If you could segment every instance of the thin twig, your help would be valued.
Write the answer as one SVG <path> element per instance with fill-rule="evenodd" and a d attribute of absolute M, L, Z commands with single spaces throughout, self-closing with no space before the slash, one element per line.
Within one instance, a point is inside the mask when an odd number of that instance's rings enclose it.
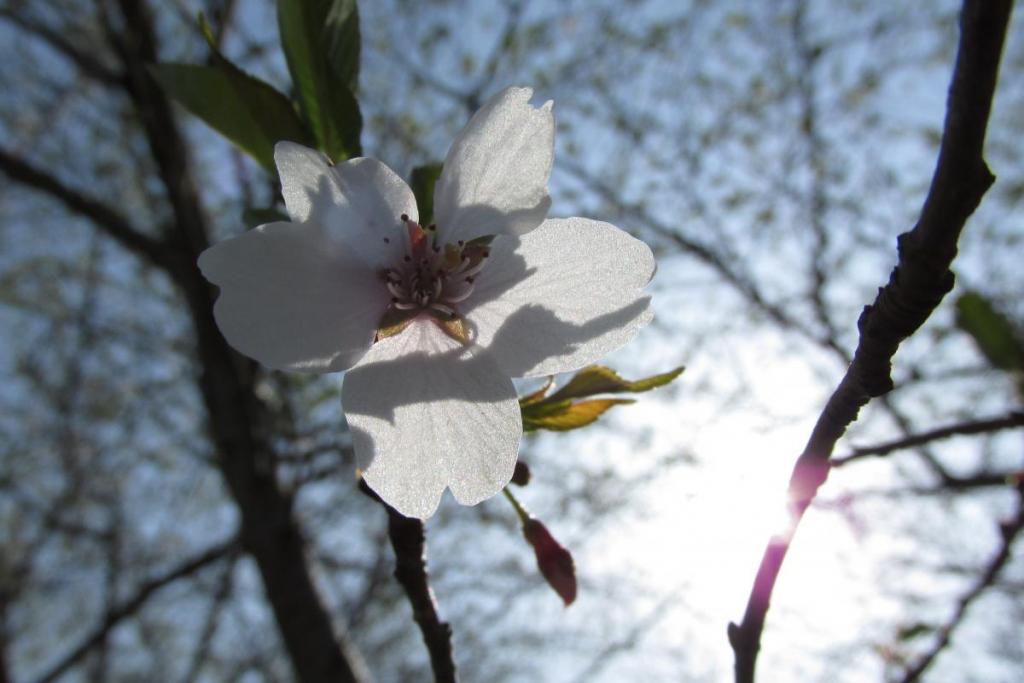
<path fill-rule="evenodd" d="M 388 513 L 388 533 L 396 558 L 395 577 L 402 586 L 413 610 L 413 614 L 428 650 L 436 683 L 456 683 L 457 677 L 452 641 L 452 630 L 449 624 L 440 619 L 432 590 L 430 586 L 425 554 L 425 530 L 422 520 L 405 517 L 382 500 L 364 481 L 360 480 L 359 488 L 366 495 L 381 503 Z"/>
<path fill-rule="evenodd" d="M 865 308 L 858 322 L 860 337 L 853 361 L 819 417 L 807 445 L 795 464 L 789 486 L 791 521 L 788 531 L 772 538 L 765 549 L 740 625 L 730 623 L 728 633 L 733 650 L 736 683 L 752 683 L 764 622 L 778 574 L 802 516 L 827 478 L 830 457 L 836 443 L 870 399 L 892 390 L 891 361 L 900 343 L 918 329 L 952 288 L 954 277 L 949 268 L 956 254 L 959 234 L 994 179 L 982 157 L 985 134 L 1012 0 L 965 0 L 961 15 L 961 37 L 949 95 L 945 125 L 937 166 L 917 226 L 899 237 L 899 259 L 887 285 L 881 288 L 874 303 Z"/>
<path fill-rule="evenodd" d="M 860 459 L 873 456 L 882 456 L 897 451 L 918 447 L 936 441 L 956 436 L 981 434 L 1016 428 L 1024 427 L 1024 412 L 1013 411 L 1006 415 L 994 418 L 957 423 L 871 446 L 853 448 L 849 453 L 832 459 L 831 463 L 832 467 L 839 467 Z"/>
<path fill-rule="evenodd" d="M 918 658 L 916 662 L 907 669 L 900 683 L 915 683 L 931 665 L 937 657 L 950 643 L 953 632 L 963 621 L 970 606 L 990 587 L 994 584 L 1000 573 L 1011 557 L 1014 542 L 1024 528 L 1024 481 L 1017 485 L 1018 501 L 1016 514 L 1014 518 L 1000 525 L 1002 541 L 998 551 L 990 561 L 982 574 L 974 584 L 958 601 L 955 609 L 949 620 L 938 630 L 936 640 L 929 649 Z"/>
<path fill-rule="evenodd" d="M 168 585 L 193 574 L 205 567 L 218 561 L 236 551 L 239 547 L 237 539 L 231 539 L 185 561 L 170 570 L 143 583 L 131 598 L 108 610 L 100 624 L 95 628 L 73 649 L 45 673 L 37 679 L 37 683 L 48 683 L 58 678 L 83 658 L 95 647 L 104 641 L 111 630 L 117 626 L 122 620 L 137 613 L 154 593 Z"/>

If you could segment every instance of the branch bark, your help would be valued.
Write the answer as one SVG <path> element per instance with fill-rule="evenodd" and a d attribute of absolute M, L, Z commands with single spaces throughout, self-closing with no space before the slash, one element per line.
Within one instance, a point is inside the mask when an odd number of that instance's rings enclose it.
<path fill-rule="evenodd" d="M 142 0 L 118 0 L 125 30 L 108 36 L 126 71 L 127 92 L 141 123 L 175 219 L 167 246 L 171 261 L 167 271 L 184 296 L 196 336 L 198 361 L 201 371 L 198 381 L 218 459 L 218 467 L 242 515 L 240 537 L 244 548 L 255 560 L 282 638 L 298 680 L 307 683 L 335 682 L 354 683 L 370 679 L 365 666 L 345 633 L 336 629 L 316 587 L 307 558 L 305 536 L 294 514 L 292 496 L 280 489 L 274 471 L 275 453 L 265 426 L 271 423 L 267 410 L 254 393 L 254 365 L 229 348 L 213 320 L 214 291 L 197 270 L 196 259 L 209 244 L 209 231 L 190 166 L 186 142 L 178 129 L 170 103 L 147 72 L 147 65 L 157 61 L 157 39 L 148 4 Z"/>
<path fill-rule="evenodd" d="M 932 442 L 949 438 L 954 436 L 982 434 L 1015 428 L 1024 427 L 1024 412 L 1014 410 L 1007 415 L 995 418 L 965 422 L 945 426 L 872 446 L 856 447 L 848 454 L 838 457 L 832 458 L 831 464 L 833 468 L 842 466 L 863 458 L 875 456 L 883 456 L 896 451 L 918 447 Z"/>
<path fill-rule="evenodd" d="M 421 520 L 403 516 L 379 497 L 364 481 L 360 480 L 359 488 L 362 492 L 382 505 L 388 514 L 388 534 L 396 559 L 394 575 L 405 592 L 413 611 L 413 616 L 419 628 L 428 650 L 436 683 L 456 683 L 457 677 L 452 641 L 452 630 L 449 624 L 441 620 L 430 584 L 426 563 L 425 528 Z"/>
<path fill-rule="evenodd" d="M 955 278 L 949 268 L 956 254 L 959 234 L 994 179 L 983 159 L 983 146 L 1012 0 L 965 0 L 960 17 L 961 35 L 947 105 L 947 111 L 939 157 L 930 188 L 917 224 L 898 238 L 899 260 L 886 286 L 880 289 L 875 302 L 864 310 L 858 322 L 860 337 L 853 361 L 819 417 L 806 446 L 793 468 L 789 486 L 791 521 L 788 531 L 771 539 L 764 551 L 741 624 L 730 623 L 728 633 L 734 653 L 734 670 L 736 683 L 753 683 L 757 656 L 771 596 L 785 557 L 801 519 L 831 469 L 829 459 L 836 443 L 870 399 L 892 390 L 891 361 L 901 342 L 918 329 L 951 289 Z"/>

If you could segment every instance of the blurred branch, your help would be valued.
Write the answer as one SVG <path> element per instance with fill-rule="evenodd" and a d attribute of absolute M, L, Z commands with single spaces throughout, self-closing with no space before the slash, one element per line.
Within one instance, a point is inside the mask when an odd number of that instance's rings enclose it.
<path fill-rule="evenodd" d="M 168 571 L 147 581 L 140 586 L 132 597 L 107 611 L 101 623 L 70 652 L 44 674 L 37 679 L 37 683 L 48 683 L 55 680 L 76 664 L 94 648 L 105 641 L 109 633 L 113 629 L 124 619 L 137 613 L 155 592 L 168 585 L 189 576 L 237 551 L 239 547 L 237 539 L 231 539 L 185 561 Z"/>
<path fill-rule="evenodd" d="M 959 235 L 994 179 L 981 156 L 1003 43 L 1012 6 L 1011 0 L 965 0 L 961 16 L 961 36 L 948 99 L 946 120 L 936 170 L 917 225 L 899 238 L 899 259 L 887 285 L 881 288 L 874 303 L 865 308 L 858 322 L 860 337 L 853 361 L 822 412 L 804 450 L 794 466 L 789 485 L 791 529 L 772 538 L 765 549 L 740 625 L 730 623 L 728 632 L 735 659 L 736 683 L 752 683 L 766 615 L 777 577 L 800 520 L 827 477 L 832 449 L 850 424 L 856 420 L 861 406 L 892 389 L 891 361 L 900 344 L 922 325 L 953 285 L 953 275 L 949 268 L 956 254 Z"/>
<path fill-rule="evenodd" d="M 918 447 L 935 441 L 949 438 L 954 436 L 982 434 L 1009 429 L 1024 427 L 1024 412 L 1012 411 L 1007 415 L 996 418 L 958 423 L 911 435 L 904 438 L 865 447 L 856 447 L 849 453 L 832 459 L 831 463 L 832 467 L 840 467 L 849 463 L 866 457 L 886 455 L 895 451 Z"/>
<path fill-rule="evenodd" d="M 355 683 L 369 678 L 361 657 L 349 638 L 330 616 L 317 589 L 306 554 L 306 538 L 293 510 L 293 497 L 279 487 L 274 466 L 275 452 L 267 425 L 273 423 L 273 415 L 254 393 L 255 365 L 228 347 L 213 318 L 214 290 L 204 279 L 195 264 L 200 253 L 209 245 L 209 226 L 192 172 L 186 141 L 179 130 L 170 102 L 150 76 L 146 66 L 156 62 L 159 51 L 155 24 L 148 3 L 141 0 L 118 0 L 122 22 L 105 21 L 109 42 L 120 58 L 127 75 L 127 94 L 140 121 L 173 215 L 172 233 L 168 237 L 172 259 L 168 271 L 184 297 L 196 337 L 197 359 L 201 369 L 197 379 L 217 457 L 217 466 L 241 514 L 241 543 L 257 564 L 279 631 L 298 680 L 309 683 L 327 680 Z M 123 32 L 114 30 L 123 23 Z"/>
<path fill-rule="evenodd" d="M 938 631 L 936 641 L 914 664 L 909 667 L 902 678 L 900 683 L 912 683 L 919 680 L 941 652 L 949 645 L 953 632 L 963 621 L 969 608 L 987 589 L 993 585 L 1004 567 L 1012 557 L 1013 544 L 1024 528 L 1024 481 L 1017 485 L 1018 496 L 1016 513 L 1014 518 L 999 525 L 1002 541 L 998 550 L 974 585 L 959 599 L 951 617 Z"/>
<path fill-rule="evenodd" d="M 137 230 L 128 219 L 111 207 L 71 188 L 54 176 L 38 168 L 8 151 L 0 147 L 0 169 L 14 181 L 48 195 L 61 203 L 71 211 L 93 222 L 97 227 L 124 247 L 157 266 L 166 266 L 167 260 L 163 245 L 158 241 Z"/>
<path fill-rule="evenodd" d="M 359 485 L 360 491 L 382 504 L 388 515 L 388 532 L 396 560 L 394 575 L 403 588 L 412 608 L 415 621 L 419 627 L 430 656 L 436 683 L 455 683 L 457 677 L 452 644 L 452 630 L 449 624 L 441 620 L 437 612 L 437 606 L 429 582 L 425 553 L 425 529 L 421 520 L 404 516 L 388 505 L 361 479 Z"/>
<path fill-rule="evenodd" d="M 104 84 L 116 86 L 124 86 L 124 76 L 104 64 L 93 55 L 85 51 L 66 38 L 62 33 L 48 26 L 31 21 L 24 14 L 4 6 L 0 11 L 0 18 L 4 19 L 28 33 L 35 36 L 72 62 L 82 73 Z"/>
<path fill-rule="evenodd" d="M 233 586 L 233 575 L 238 555 L 234 553 L 230 560 L 223 568 L 210 602 L 209 610 L 203 626 L 197 639 L 197 644 L 188 669 L 182 678 L 182 683 L 189 683 L 196 680 L 209 654 L 213 639 L 219 624 L 221 614 L 224 606 L 231 594 Z"/>

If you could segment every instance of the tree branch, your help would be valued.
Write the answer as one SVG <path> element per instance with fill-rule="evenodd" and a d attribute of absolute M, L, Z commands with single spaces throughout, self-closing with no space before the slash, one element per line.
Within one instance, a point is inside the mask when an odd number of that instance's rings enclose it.
<path fill-rule="evenodd" d="M 91 54 L 80 48 L 65 37 L 62 33 L 47 26 L 32 21 L 22 14 L 9 8 L 0 8 L 0 17 L 8 21 L 40 39 L 69 60 L 84 74 L 106 85 L 124 86 L 124 76 L 109 68 Z"/>
<path fill-rule="evenodd" d="M 917 226 L 899 237 L 899 259 L 887 285 L 880 289 L 875 302 L 864 310 L 858 322 L 860 337 L 853 361 L 819 417 L 806 446 L 796 463 L 789 484 L 791 523 L 788 531 L 772 538 L 764 551 L 741 624 L 730 623 L 728 633 L 733 652 L 736 683 L 753 683 L 756 661 L 769 603 L 781 567 L 800 520 L 827 477 L 833 447 L 867 402 L 892 390 L 891 361 L 900 343 L 919 328 L 952 287 L 954 278 L 950 269 L 961 231 L 994 179 L 983 159 L 983 146 L 1012 0 L 965 0 L 961 15 L 961 36 L 948 100 L 945 125 L 937 166 Z"/>
<path fill-rule="evenodd" d="M 71 188 L 54 176 L 38 168 L 5 149 L 0 148 L 0 169 L 14 181 L 43 193 L 58 201 L 71 211 L 89 220 L 98 228 L 127 249 L 159 267 L 165 267 L 167 263 L 165 247 L 157 240 L 139 231 L 120 213 L 103 203 Z"/>
<path fill-rule="evenodd" d="M 907 669 L 900 682 L 911 683 L 918 681 L 939 655 L 949 644 L 953 633 L 965 618 L 968 608 L 990 587 L 994 584 L 999 574 L 1010 559 L 1014 542 L 1024 528 L 1024 482 L 1017 484 L 1018 496 L 1017 512 L 1014 518 L 1001 524 L 1000 529 L 1002 541 L 998 551 L 988 564 L 983 573 L 975 583 L 958 601 L 955 609 L 949 620 L 938 630 L 936 641 L 916 662 Z"/>
<path fill-rule="evenodd" d="M 403 516 L 379 497 L 364 481 L 360 479 L 359 490 L 381 504 L 388 513 L 388 532 L 396 560 L 394 575 L 403 588 L 412 608 L 414 617 L 428 650 L 436 683 L 456 683 L 457 676 L 451 639 L 452 629 L 448 623 L 441 621 L 434 596 L 430 586 L 425 554 L 425 528 L 421 520 Z"/>
<path fill-rule="evenodd" d="M 1024 412 L 1014 411 L 1002 417 L 953 424 L 894 440 L 866 447 L 856 447 L 849 453 L 832 459 L 831 464 L 833 468 L 840 467 L 865 457 L 886 455 L 895 451 L 918 447 L 939 440 L 961 435 L 975 435 L 1016 428 L 1024 426 Z"/>
<path fill-rule="evenodd" d="M 50 683 L 76 664 L 96 646 L 104 641 L 110 632 L 124 619 L 138 612 L 155 592 L 168 585 L 193 574 L 236 551 L 239 546 L 237 539 L 231 540 L 215 546 L 196 556 L 185 561 L 174 568 L 142 584 L 131 598 L 107 611 L 101 623 L 71 651 L 45 673 L 37 679 L 38 683 Z"/>
<path fill-rule="evenodd" d="M 293 497 L 279 487 L 274 467 L 275 452 L 268 426 L 274 417 L 254 393 L 255 366 L 228 347 L 213 318 L 214 289 L 205 281 L 195 264 L 199 255 L 209 244 L 209 229 L 191 169 L 187 145 L 177 125 L 171 105 L 146 69 L 157 60 L 157 37 L 148 3 L 143 0 L 118 0 L 124 31 L 115 33 L 116 22 L 106 22 L 110 40 L 127 74 L 127 92 L 138 116 L 174 216 L 169 242 L 174 260 L 169 273 L 183 294 L 195 333 L 199 390 L 208 418 L 208 426 L 217 455 L 217 465 L 240 512 L 242 545 L 255 561 L 284 644 L 298 680 L 307 683 L 330 681 L 353 683 L 369 679 L 362 659 L 345 632 L 337 629 L 320 596 L 306 554 L 306 542 L 301 525 L 293 512 Z"/>

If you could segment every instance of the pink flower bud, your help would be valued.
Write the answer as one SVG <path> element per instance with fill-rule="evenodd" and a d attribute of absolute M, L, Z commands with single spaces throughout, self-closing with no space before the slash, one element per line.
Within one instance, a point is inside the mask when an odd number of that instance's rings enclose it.
<path fill-rule="evenodd" d="M 531 517 L 523 523 L 523 535 L 533 547 L 536 555 L 538 567 L 547 582 L 563 600 L 567 608 L 576 598 L 577 587 L 574 563 L 571 553 L 557 542 L 541 521 Z"/>

